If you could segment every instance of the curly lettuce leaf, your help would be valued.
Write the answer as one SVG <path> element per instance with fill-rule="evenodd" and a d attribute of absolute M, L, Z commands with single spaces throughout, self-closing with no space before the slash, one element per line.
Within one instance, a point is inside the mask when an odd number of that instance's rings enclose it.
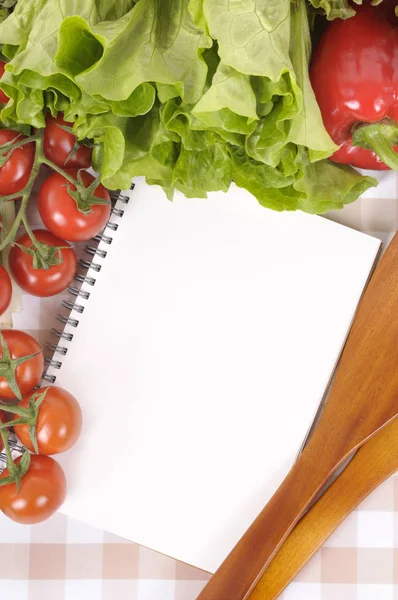
<path fill-rule="evenodd" d="M 119 26 L 117 35 L 112 35 L 106 23 L 101 23 L 91 28 L 92 34 L 103 41 L 103 55 L 96 67 L 77 76 L 76 80 L 90 95 L 101 94 L 104 98 L 112 100 L 125 100 L 141 83 L 154 81 L 175 86 L 183 100 L 189 103 L 194 103 L 200 98 L 206 81 L 207 71 L 206 63 L 201 55 L 205 49 L 211 47 L 212 41 L 208 35 L 196 25 L 188 8 L 186 0 L 141 0 L 120 22 L 123 26 L 123 31 Z M 68 44 L 73 44 L 75 39 L 69 38 Z M 118 59 L 123 53 L 123 60 Z M 60 36 L 63 34 L 61 27 Z"/>
<path fill-rule="evenodd" d="M 304 2 L 300 2 L 291 9 L 291 25 L 290 54 L 297 84 L 300 91 L 299 100 L 299 110 L 292 120 L 288 137 L 288 141 L 308 148 L 311 161 L 320 160 L 329 156 L 338 149 L 324 128 L 321 112 L 311 85 L 308 68 L 311 55 L 311 39 L 308 18 Z"/>
<path fill-rule="evenodd" d="M 96 0 L 95 4 L 98 12 L 99 20 L 102 21 L 114 21 L 119 19 L 129 12 L 131 10 L 138 0 Z"/>
<path fill-rule="evenodd" d="M 377 181 L 371 177 L 364 177 L 348 165 L 338 165 L 328 160 L 318 161 L 314 163 L 310 161 L 307 150 L 300 147 L 296 160 L 296 172 L 290 178 L 285 176 L 279 171 L 271 168 L 246 156 L 240 151 L 235 151 L 232 158 L 234 167 L 233 178 L 238 186 L 243 187 L 252 193 L 258 200 L 260 204 L 268 208 L 279 211 L 288 210 L 300 210 L 314 214 L 321 214 L 334 209 L 339 209 L 355 200 L 364 192 L 371 187 L 377 185 Z"/>
<path fill-rule="evenodd" d="M 244 117 L 243 122 L 250 123 L 257 120 L 258 116 L 256 110 L 256 96 L 251 85 L 249 77 L 220 62 L 212 80 L 212 84 L 207 91 L 197 103 L 192 113 L 205 120 L 207 115 L 213 113 L 219 113 L 212 121 L 219 120 L 221 125 L 225 109 L 235 114 L 238 121 L 239 116 Z"/>
<path fill-rule="evenodd" d="M 215 131 L 204 131 L 202 123 L 198 121 L 192 113 L 190 106 L 179 102 L 174 99 L 170 99 L 162 108 L 161 112 L 162 122 L 168 134 L 173 134 L 185 149 L 199 152 L 204 150 L 210 145 L 222 141 L 222 137 Z"/>
<path fill-rule="evenodd" d="M 328 157 L 337 149 L 324 128 L 321 115 L 309 79 L 308 67 L 311 51 L 311 45 L 308 18 L 304 2 L 292 3 L 275 0 L 258 0 L 254 6 L 254 2 L 236 3 L 227 0 L 204 0 L 204 9 L 211 35 L 217 39 L 221 60 L 239 73 L 257 77 L 256 87 L 263 113 L 265 113 L 248 143 L 247 150 L 253 158 L 274 166 L 278 165 L 285 144 L 293 143 L 309 147 L 311 159 L 316 160 Z"/>
<path fill-rule="evenodd" d="M 180 154 L 173 170 L 172 183 L 175 188 L 181 191 L 188 197 L 207 197 L 207 192 L 212 191 L 228 191 L 232 181 L 232 171 L 229 154 L 224 144 L 217 142 L 198 152 L 195 150 L 187 150 L 183 148 Z"/>
<path fill-rule="evenodd" d="M 144 175 L 150 184 L 161 185 L 171 199 L 176 188 L 188 196 L 205 197 L 208 191 L 228 189 L 232 181 L 250 191 L 262 205 L 275 210 L 304 210 L 318 213 L 350 202 L 375 182 L 347 167 L 341 167 L 326 160 L 337 149 L 326 132 L 309 79 L 308 66 L 311 49 L 306 1 L 274 0 L 134 0 L 84 0 L 23 0 L 0 26 L 0 43 L 9 63 L 0 85 L 11 100 L 0 111 L 1 124 L 15 127 L 44 126 L 44 111 L 63 112 L 80 140 L 90 137 L 94 142 L 94 168 L 100 171 L 104 185 L 112 189 L 127 188 L 133 176 Z M 312 0 L 325 8 L 339 5 L 339 0 Z"/>
<path fill-rule="evenodd" d="M 327 160 L 312 163 L 309 159 L 307 150 L 301 148 L 299 153 L 298 162 L 302 176 L 297 179 L 294 185 L 295 189 L 302 194 L 298 209 L 315 214 L 321 214 L 333 209 L 340 209 L 356 200 L 360 195 L 370 188 L 379 184 L 373 177 L 363 176 L 350 166 L 337 164 Z"/>
<path fill-rule="evenodd" d="M 338 18 L 345 19 L 352 18 L 355 14 L 355 9 L 349 4 L 348 0 L 309 0 L 309 1 L 315 9 L 320 9 L 325 15 L 327 19 L 331 21 Z M 361 0 L 356 3 L 361 5 Z"/>
<path fill-rule="evenodd" d="M 289 56 L 289 45 L 285 43 L 290 39 L 290 2 L 275 0 L 251 0 L 244 2 L 236 2 L 232 0 L 204 0 L 203 5 L 204 14 L 208 24 L 210 34 L 218 43 L 218 52 L 222 61 L 240 73 L 268 77 L 274 82 L 278 81 L 284 72 L 292 72 L 293 68 Z"/>

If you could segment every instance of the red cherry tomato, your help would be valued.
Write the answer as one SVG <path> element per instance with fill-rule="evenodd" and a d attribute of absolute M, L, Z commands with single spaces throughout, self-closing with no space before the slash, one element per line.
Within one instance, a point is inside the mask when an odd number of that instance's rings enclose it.
<path fill-rule="evenodd" d="M 109 201 L 109 205 L 92 205 L 90 211 L 86 214 L 80 211 L 75 200 L 68 194 L 68 189 L 75 190 L 75 186 L 71 185 L 64 177 L 57 173 L 53 173 L 42 185 L 38 195 L 38 210 L 45 226 L 55 235 L 71 241 L 87 241 L 102 231 L 108 222 L 111 210 L 110 197 L 105 187 L 100 184 L 95 191 L 95 196 L 103 200 Z M 96 179 L 89 173 L 81 170 L 80 174 L 86 188 Z M 67 171 L 75 180 L 78 175 L 78 169 Z"/>
<path fill-rule="evenodd" d="M 11 302 L 12 294 L 12 286 L 10 278 L 7 272 L 4 267 L 0 264 L 0 316 L 5 313 L 9 306 Z"/>
<path fill-rule="evenodd" d="M 0 104 L 4 104 L 8 103 L 9 97 L 6 95 L 4 91 L 0 89 Z M 0 79 L 1 79 L 4 73 L 6 64 L 4 61 L 0 61 Z"/>
<path fill-rule="evenodd" d="M 0 487 L 0 510 L 7 516 L 14 521 L 21 524 L 36 524 L 49 518 L 62 506 L 66 496 L 66 479 L 62 468 L 55 460 L 47 456 L 32 455 L 29 469 L 22 479 L 19 494 L 15 483 L 10 484 Z M 0 476 L 0 480 L 10 475 L 7 468 Z M 19 465 L 20 457 L 14 462 Z"/>
<path fill-rule="evenodd" d="M 16 245 L 12 247 L 9 256 L 9 264 L 11 272 L 15 280 L 24 291 L 34 296 L 45 297 L 56 295 L 67 288 L 73 280 L 76 272 L 77 264 L 76 254 L 70 245 L 62 239 L 59 239 L 50 232 L 45 230 L 35 230 L 33 233 L 37 240 L 51 247 L 61 247 L 60 253 L 62 257 L 62 262 L 58 265 L 53 265 L 47 269 L 40 268 L 36 269 L 33 264 L 33 257 Z M 17 243 L 21 246 L 28 248 L 32 247 L 33 243 L 28 234 L 24 234 L 18 239 Z"/>
<path fill-rule="evenodd" d="M 8 195 L 16 193 L 22 190 L 28 182 L 31 172 L 34 160 L 35 151 L 35 147 L 34 143 L 29 143 L 14 150 L 5 164 L 0 167 L 0 195 Z M 0 130 L 0 146 L 5 144 L 16 138 L 23 139 L 26 137 L 14 131 L 4 129 Z"/>
<path fill-rule="evenodd" d="M 73 125 L 65 121 L 60 113 L 55 119 L 49 112 L 46 117 L 46 127 L 44 130 L 44 152 L 47 158 L 62 168 L 72 168 L 74 167 L 87 169 L 91 167 L 92 149 L 83 145 L 67 160 L 76 143 L 76 137 L 72 134 L 64 130 L 61 126 L 70 127 Z"/>
<path fill-rule="evenodd" d="M 18 366 L 15 372 L 17 384 L 22 395 L 29 393 L 40 382 L 44 368 L 44 360 L 41 347 L 37 341 L 30 335 L 22 331 L 4 329 L 2 332 L 10 354 L 12 359 L 16 359 L 33 354 L 37 355 Z M 5 377 L 0 377 L 0 398 L 7 400 L 14 400 L 15 396 L 10 387 Z M 3 352 L 0 346 L 0 359 L 3 358 Z"/>
<path fill-rule="evenodd" d="M 63 452 L 72 447 L 76 442 L 80 435 L 82 427 L 82 415 L 80 406 L 75 398 L 68 392 L 60 387 L 52 386 L 53 387 L 42 388 L 36 391 L 35 394 L 40 394 L 47 390 L 46 396 L 40 405 L 36 426 L 36 432 L 39 454 L 51 455 Z M 19 424 L 14 426 L 15 433 L 23 445 L 30 450 L 35 451 L 29 435 L 29 425 L 25 424 Z M 19 404 L 19 406 L 28 408 L 32 394 L 27 394 Z M 18 415 L 14 415 L 14 419 L 18 419 Z"/>

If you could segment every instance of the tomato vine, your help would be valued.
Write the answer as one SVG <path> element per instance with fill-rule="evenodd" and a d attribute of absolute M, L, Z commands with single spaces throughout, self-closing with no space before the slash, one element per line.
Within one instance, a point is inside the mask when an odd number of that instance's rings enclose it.
<path fill-rule="evenodd" d="M 85 210 L 93 204 L 97 205 L 102 204 L 109 204 L 108 200 L 102 200 L 94 195 L 95 191 L 100 184 L 100 177 L 95 178 L 89 187 L 86 188 L 79 174 L 76 179 L 67 171 L 46 157 L 43 145 L 44 130 L 43 129 L 30 136 L 22 139 L 19 136 L 12 141 L 0 146 L 0 169 L 11 156 L 13 151 L 30 143 L 35 144 L 35 151 L 33 164 L 28 182 L 22 190 L 11 194 L 0 197 L 0 203 L 3 203 L 20 199 L 21 203 L 17 212 L 14 223 L 0 244 L 0 253 L 9 245 L 13 244 L 20 226 L 23 225 L 31 240 L 36 251 L 40 254 L 41 248 L 34 235 L 28 221 L 27 214 L 27 208 L 40 168 L 44 165 L 58 173 L 76 189 L 68 189 L 68 193 L 76 202 L 84 206 Z"/>
<path fill-rule="evenodd" d="M 6 455 L 6 469 L 0 476 L 0 510 L 18 522 L 33 523 L 47 518 L 61 505 L 66 493 L 65 478 L 61 467 L 47 455 L 64 451 L 76 442 L 81 430 L 81 411 L 77 402 L 67 391 L 54 387 L 36 391 L 43 373 L 44 361 L 42 349 L 35 339 L 22 331 L 0 329 L 0 397 L 13 403 L 0 401 L 0 448 Z M 38 296 L 54 295 L 69 285 L 76 273 L 77 260 L 74 250 L 67 242 L 48 230 L 31 230 L 27 210 L 36 190 L 36 184 L 42 167 L 47 168 L 61 180 L 60 187 L 74 210 L 87 219 L 86 234 L 90 233 L 87 229 L 94 205 L 107 205 L 108 217 L 110 212 L 110 196 L 104 188 L 100 189 L 100 177 L 94 178 L 83 169 L 82 158 L 87 162 L 92 150 L 79 145 L 60 115 L 52 123 L 53 139 L 46 129 L 40 129 L 25 137 L 22 133 L 0 128 L 0 191 L 0 213 L 11 203 L 16 202 L 16 209 L 10 222 L 0 222 L 0 284 L 9 283 L 7 294 L 0 297 L 0 316 L 10 304 L 12 291 L 11 280 L 1 261 L 3 251 L 10 246 L 8 266 L 14 279 L 23 290 Z M 48 155 L 48 147 L 57 136 L 54 160 L 58 160 L 57 152 L 62 144 L 59 139 L 61 130 L 73 143 L 60 163 L 54 162 Z M 41 477 L 42 495 L 48 495 L 49 505 L 45 511 L 38 511 L 35 501 L 37 477 Z M 46 423 L 50 414 L 52 425 L 52 438 L 48 441 L 42 432 L 40 413 Z M 62 278 L 56 289 L 50 285 L 52 268 L 57 269 Z M 14 485 L 29 507 L 26 514 L 22 514 L 19 507 L 25 502 L 17 503 Z M 13 430 L 23 446 L 10 445 L 10 435 Z M 94 227 L 102 228 L 106 225 L 97 219 Z M 27 273 L 29 269 L 29 289 L 24 285 Z M 22 455 L 14 460 L 12 448 Z M 7 421 L 6 414 L 14 415 L 12 420 Z M 26 232 L 19 238 L 20 228 Z M 51 479 L 56 486 L 47 486 Z"/>

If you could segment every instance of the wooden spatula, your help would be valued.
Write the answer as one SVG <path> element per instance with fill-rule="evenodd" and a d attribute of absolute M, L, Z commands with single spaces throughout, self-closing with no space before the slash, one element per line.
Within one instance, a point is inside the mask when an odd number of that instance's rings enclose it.
<path fill-rule="evenodd" d="M 340 476 L 335 480 L 331 486 L 297 524 L 265 571 L 254 589 L 249 596 L 249 600 L 275 600 L 309 560 L 350 513 L 379 485 L 398 470 L 398 419 L 396 418 L 384 427 L 361 447 Z"/>
<path fill-rule="evenodd" d="M 316 496 L 340 465 L 359 447 L 381 427 L 396 416 L 398 411 L 398 235 L 396 235 L 375 272 L 361 302 L 337 371 L 336 377 L 325 409 L 310 441 L 282 484 L 200 594 L 197 600 L 242 600 L 246 599 L 277 551 Z"/>

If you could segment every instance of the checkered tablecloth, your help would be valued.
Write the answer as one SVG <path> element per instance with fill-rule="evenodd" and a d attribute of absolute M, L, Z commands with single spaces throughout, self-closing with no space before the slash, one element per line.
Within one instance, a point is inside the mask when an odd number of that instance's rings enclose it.
<path fill-rule="evenodd" d="M 209 578 L 208 574 L 136 545 L 58 514 L 46 523 L 31 527 L 17 526 L 0 515 L 0 594 L 10 600 L 194 600 Z M 398 474 L 380 486 L 344 523 L 304 569 L 284 593 L 283 600 L 398 600 Z M 390 173 L 382 175 L 380 187 L 367 193 L 362 200 L 340 212 L 331 214 L 332 219 L 374 235 L 387 243 L 398 228 L 398 176 Z M 48 329 L 53 325 L 58 299 L 39 300 L 23 296 L 22 312 L 14 315 L 14 325 L 30 332 L 43 342 L 48 338 Z M 117 501 L 110 509 L 117 510 Z"/>

